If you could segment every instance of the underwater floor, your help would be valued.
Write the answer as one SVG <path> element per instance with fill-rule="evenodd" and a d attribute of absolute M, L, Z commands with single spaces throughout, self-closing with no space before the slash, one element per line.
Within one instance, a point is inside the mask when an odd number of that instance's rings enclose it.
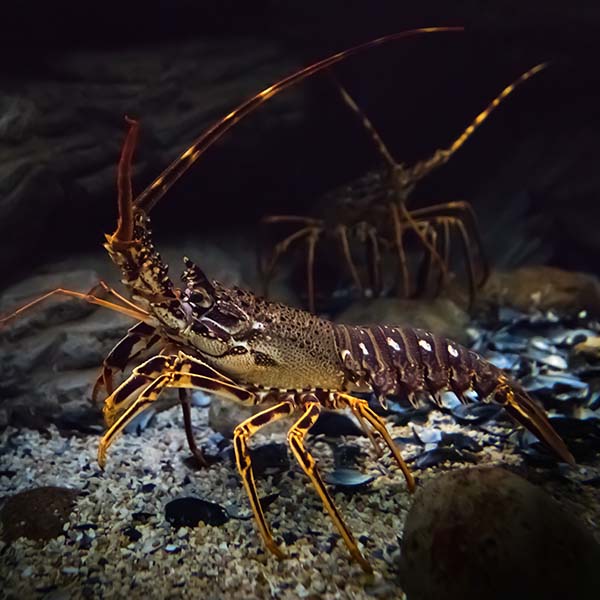
<path fill-rule="evenodd" d="M 208 469 L 198 469 L 190 459 L 179 406 L 160 413 L 140 432 L 123 436 L 109 450 L 107 469 L 102 473 L 95 460 L 100 435 L 59 431 L 54 425 L 43 432 L 8 427 L 0 435 L 0 493 L 6 501 L 2 510 L 3 540 L 0 544 L 0 565 L 4 598 L 165 597 L 200 598 L 403 598 L 406 580 L 402 575 L 400 547 L 408 511 L 415 502 L 422 502 L 425 485 L 449 471 L 499 465 L 530 480 L 554 498 L 588 533 L 600 540 L 600 472 L 597 399 L 582 376 L 555 373 L 563 392 L 542 390 L 542 398 L 554 397 L 555 422 L 580 462 L 575 468 L 557 464 L 529 434 L 517 433 L 508 421 L 495 422 L 498 412 L 490 405 L 473 404 L 464 407 L 447 398 L 448 409 L 407 409 L 392 403 L 387 426 L 415 473 L 420 493 L 409 495 L 403 476 L 387 453 L 378 461 L 367 437 L 360 435 L 339 435 L 340 431 L 362 434 L 350 418 L 327 418 L 308 442 L 344 516 L 376 573 L 369 577 L 349 557 L 348 551 L 302 471 L 288 459 L 283 428 L 257 435 L 252 443 L 261 498 L 274 535 L 289 557 L 281 562 L 264 549 L 255 527 L 227 438 L 209 428 L 209 407 L 195 407 L 193 417 L 198 442 L 216 462 Z M 557 362 L 565 353 L 565 339 L 543 352 L 540 339 L 576 331 L 549 323 L 532 325 L 539 353 L 530 360 Z M 502 361 L 500 349 L 525 338 L 522 326 L 518 334 L 508 326 L 498 333 L 494 360 Z M 523 531 L 511 531 L 489 558 L 491 562 L 514 544 L 523 544 Z M 40 487 L 37 498 L 24 497 L 11 503 L 10 496 Z M 551 374 L 539 372 L 540 381 L 528 385 L 551 387 Z M 517 519 L 521 504 L 507 504 L 509 522 Z M 566 565 L 565 577 L 582 577 L 577 565 Z M 30 537 L 49 534 L 53 539 L 38 541 L 17 536 L 24 533 Z M 213 426 L 228 428 L 212 413 Z M 172 503 L 181 498 L 200 499 L 186 502 Z M 475 571 L 487 568 L 479 563 L 471 567 Z M 413 573 L 416 582 L 427 573 Z M 558 530 L 566 524 L 551 523 Z"/>

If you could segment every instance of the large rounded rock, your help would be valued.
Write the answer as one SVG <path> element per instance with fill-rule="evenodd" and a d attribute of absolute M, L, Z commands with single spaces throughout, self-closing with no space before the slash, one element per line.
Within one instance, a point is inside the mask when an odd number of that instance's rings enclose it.
<path fill-rule="evenodd" d="M 8 498 L 0 511 L 0 522 L 2 526 L 2 539 L 7 542 L 11 542 L 21 537 L 30 539 L 47 541 L 63 534 L 63 527 L 72 511 L 77 498 L 80 494 L 80 490 L 50 486 L 46 486 L 23 491 Z"/>
<path fill-rule="evenodd" d="M 428 483 L 418 491 L 406 522 L 401 555 L 401 583 L 411 600 L 427 600 L 436 598 L 468 600 L 472 598 L 491 600 L 513 598 L 541 599 L 600 598 L 600 547 L 583 525 L 562 510 L 556 502 L 543 491 L 520 477 L 499 468 L 474 468 L 445 474 Z"/>

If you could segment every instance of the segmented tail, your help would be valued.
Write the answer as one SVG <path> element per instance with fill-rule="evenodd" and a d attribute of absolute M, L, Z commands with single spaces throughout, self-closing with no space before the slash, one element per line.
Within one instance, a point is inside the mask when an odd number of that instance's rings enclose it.
<path fill-rule="evenodd" d="M 464 393 L 474 390 L 482 401 L 492 400 L 505 407 L 508 413 L 543 442 L 562 460 L 574 465 L 574 458 L 560 437 L 553 428 L 544 412 L 517 383 L 510 380 L 506 374 L 476 353 L 446 338 L 418 329 L 383 326 L 362 327 L 358 326 L 335 325 L 336 346 L 345 372 L 344 388 L 349 391 L 360 391 L 373 390 L 384 407 L 386 397 L 392 395 L 404 396 L 415 404 L 417 392 L 428 392 L 438 403 L 440 393 L 446 390 L 452 390 L 462 402 L 467 402 Z"/>

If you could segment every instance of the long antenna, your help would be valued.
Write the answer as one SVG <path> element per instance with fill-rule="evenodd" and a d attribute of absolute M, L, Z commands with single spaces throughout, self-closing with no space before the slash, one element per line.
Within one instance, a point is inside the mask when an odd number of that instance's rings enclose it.
<path fill-rule="evenodd" d="M 179 157 L 172 162 L 136 199 L 134 205 L 148 214 L 153 207 L 171 187 L 209 147 L 219 139 L 238 121 L 275 95 L 293 85 L 359 52 L 394 41 L 424 34 L 448 32 L 462 32 L 465 28 L 458 26 L 452 27 L 432 27 L 415 29 L 388 35 L 372 40 L 335 54 L 310 65 L 280 80 L 244 102 L 219 121 L 194 141 L 192 145 Z"/>

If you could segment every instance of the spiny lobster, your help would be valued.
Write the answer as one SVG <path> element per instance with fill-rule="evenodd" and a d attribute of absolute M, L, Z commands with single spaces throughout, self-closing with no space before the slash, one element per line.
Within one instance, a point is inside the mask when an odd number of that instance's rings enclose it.
<path fill-rule="evenodd" d="M 114 234 L 106 236 L 106 250 L 123 275 L 122 281 L 131 293 L 132 301 L 104 286 L 120 303 L 69 290 L 53 290 L 1 320 L 0 325 L 50 295 L 59 293 L 77 297 L 126 314 L 139 321 L 108 355 L 96 391 L 107 388 L 103 411 L 108 429 L 99 443 L 98 462 L 104 468 L 107 450 L 132 419 L 154 403 L 165 388 L 179 389 L 188 432 L 190 410 L 185 390 L 198 389 L 215 393 L 245 405 L 257 405 L 274 398 L 277 402 L 246 420 L 235 429 L 233 441 L 236 462 L 264 543 L 278 558 L 284 556 L 267 525 L 257 492 L 248 447 L 249 438 L 265 425 L 286 417 L 297 417 L 287 436 L 293 455 L 310 479 L 355 560 L 367 573 L 372 571 L 327 490 L 315 462 L 303 441 L 323 409 L 350 409 L 378 448 L 372 429 L 381 436 L 403 473 L 411 492 L 416 484 L 382 419 L 370 407 L 368 401 L 353 395 L 358 392 L 373 392 L 385 407 L 386 396 L 429 392 L 435 400 L 441 391 L 449 388 L 463 401 L 465 391 L 474 390 L 482 400 L 490 398 L 504 406 L 508 413 L 548 445 L 561 460 L 574 465 L 573 457 L 542 411 L 517 383 L 472 351 L 426 331 L 388 326 L 363 327 L 338 325 L 307 312 L 271 302 L 237 287 L 229 288 L 209 279 L 193 261 L 184 258 L 183 286 L 178 288 L 168 275 L 167 268 L 152 243 L 148 211 L 200 154 L 239 118 L 285 87 L 355 52 L 389 40 L 449 28 L 434 28 L 404 32 L 382 38 L 325 59 L 271 86 L 236 109 L 205 134 L 134 200 L 131 181 L 131 166 L 138 133 L 138 123 L 131 119 L 118 166 L 118 224 Z M 156 345 L 161 351 L 132 370 L 131 375 L 114 389 L 113 370 L 123 370 L 134 357 Z"/>
<path fill-rule="evenodd" d="M 485 107 L 448 147 L 436 150 L 431 156 L 410 166 L 395 160 L 377 130 L 344 88 L 339 86 L 344 101 L 361 120 L 364 128 L 371 138 L 384 165 L 326 195 L 318 202 L 332 217 L 297 215 L 268 215 L 261 220 L 263 225 L 290 225 L 299 227 L 276 244 L 266 258 L 259 261 L 264 265 L 265 293 L 279 260 L 293 245 L 302 241 L 306 242 L 306 287 L 309 311 L 316 312 L 315 262 L 316 248 L 320 239 L 327 235 L 339 244 L 343 261 L 356 289 L 362 292 L 366 289 L 351 247 L 351 239 L 358 240 L 369 256 L 368 265 L 371 292 L 377 296 L 383 291 L 384 283 L 381 266 L 383 253 L 393 252 L 398 263 L 400 279 L 398 286 L 399 295 L 410 296 L 413 289 L 405 246 L 407 234 L 413 233 L 424 250 L 424 256 L 417 282 L 416 296 L 427 291 L 431 273 L 437 265 L 439 275 L 434 291 L 437 295 L 447 280 L 450 269 L 452 232 L 456 234 L 464 256 L 469 306 L 473 303 L 477 288 L 484 284 L 489 274 L 489 270 L 479 233 L 475 214 L 470 204 L 464 201 L 447 202 L 410 210 L 408 206 L 411 195 L 418 183 L 435 170 L 448 162 L 501 103 L 519 86 L 545 68 L 544 62 L 529 69 L 508 85 Z"/>

